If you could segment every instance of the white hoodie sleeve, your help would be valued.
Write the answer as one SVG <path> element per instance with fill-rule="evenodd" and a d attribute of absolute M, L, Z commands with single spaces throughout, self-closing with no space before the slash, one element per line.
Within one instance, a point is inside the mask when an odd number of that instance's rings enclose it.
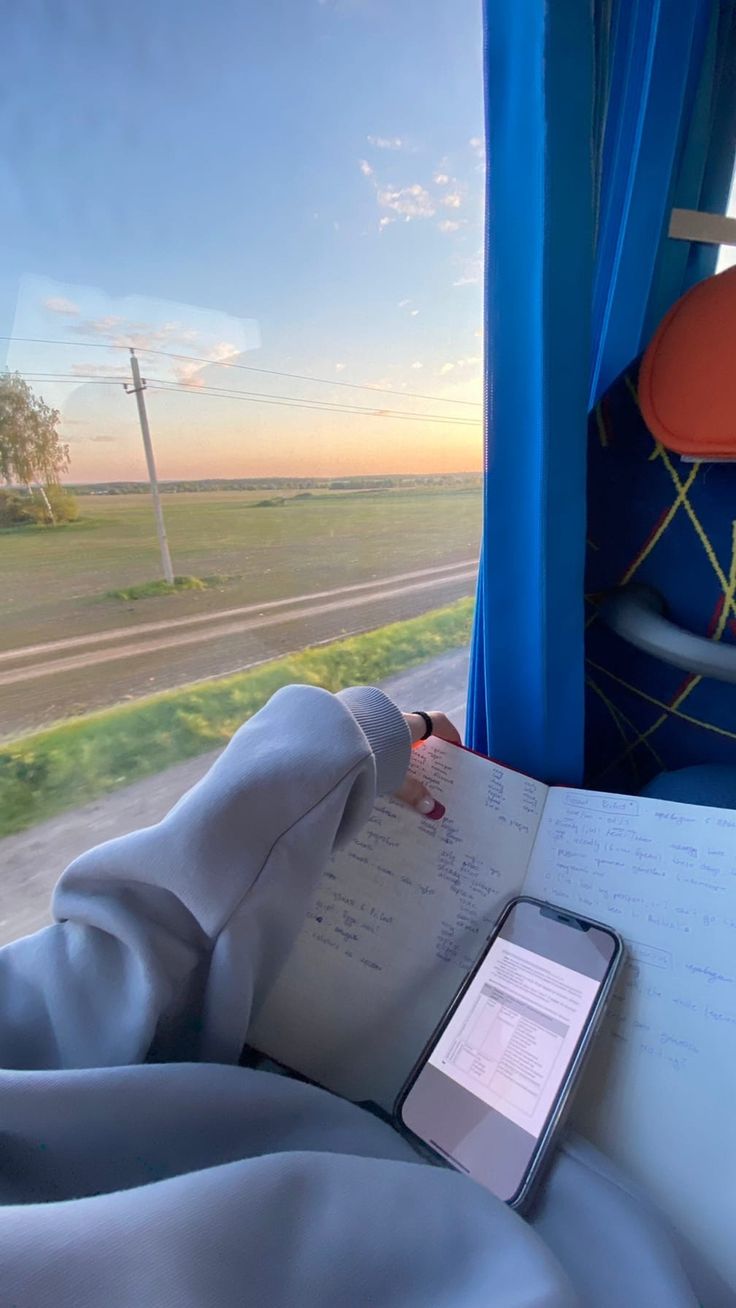
<path fill-rule="evenodd" d="M 282 690 L 240 730 L 206 776 L 158 824 L 97 847 L 74 861 L 61 877 L 52 899 L 56 924 L 0 950 L 0 1066 L 19 1069 L 111 1066 L 152 1058 L 236 1062 L 245 1041 L 252 1006 L 276 974 L 300 928 L 321 871 L 336 845 L 356 832 L 369 815 L 377 794 L 394 790 L 403 780 L 410 757 L 410 734 L 401 713 L 380 690 L 358 687 L 335 696 L 314 687 L 294 686 Z"/>

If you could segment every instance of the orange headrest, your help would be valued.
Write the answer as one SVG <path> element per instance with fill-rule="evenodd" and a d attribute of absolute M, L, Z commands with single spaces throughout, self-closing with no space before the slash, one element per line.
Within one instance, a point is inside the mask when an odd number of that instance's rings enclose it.
<path fill-rule="evenodd" d="M 736 266 L 696 285 L 675 304 L 662 321 L 644 356 L 639 379 L 639 399 L 643 417 L 652 434 L 668 449 L 700 459 L 717 458 L 736 459 Z"/>

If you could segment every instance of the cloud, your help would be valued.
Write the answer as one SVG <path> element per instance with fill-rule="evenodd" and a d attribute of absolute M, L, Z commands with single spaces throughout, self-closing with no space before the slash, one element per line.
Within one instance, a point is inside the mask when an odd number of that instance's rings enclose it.
<path fill-rule="evenodd" d="M 92 425 L 89 420 L 75 420 L 64 417 L 62 420 L 64 429 L 64 436 L 70 443 L 75 445 L 83 443 L 116 443 L 116 437 L 104 434 L 92 435 L 67 435 L 66 429 L 71 426 L 77 426 L 84 427 Z"/>
<path fill-rule="evenodd" d="M 74 383 L 69 388 L 52 381 L 43 387 L 46 401 L 64 414 L 80 400 L 88 401 L 110 399 L 111 404 L 121 403 L 122 383 L 131 382 L 128 348 L 139 351 L 142 374 L 196 387 L 206 386 L 217 368 L 242 359 L 245 352 L 257 346 L 261 338 L 255 323 L 200 306 L 136 295 L 114 296 L 97 287 L 58 283 L 46 277 L 24 276 L 19 294 L 15 329 L 18 335 L 63 337 L 66 346 L 64 363 Z M 26 353 L 19 349 L 8 361 L 23 370 L 31 366 Z M 100 424 L 98 429 L 111 431 L 110 424 Z M 111 387 L 100 387 L 99 382 L 110 380 Z M 95 423 L 86 430 L 95 433 Z M 47 332 L 39 330 L 45 321 Z"/>
<path fill-rule="evenodd" d="M 102 376 L 109 377 L 113 375 L 125 380 L 130 380 L 130 369 L 126 366 L 118 364 L 106 363 L 98 364 L 86 362 L 72 363 L 69 370 L 73 375 L 83 377 L 91 377 Z"/>
<path fill-rule="evenodd" d="M 122 317 L 109 315 L 100 318 L 92 319 L 85 319 L 74 325 L 72 329 L 77 335 L 89 335 L 110 338 L 114 331 L 124 321 Z"/>
<path fill-rule="evenodd" d="M 363 175 L 369 179 L 375 191 L 379 208 L 386 210 L 408 222 L 413 220 L 431 218 L 436 214 L 436 202 L 427 189 L 417 182 L 404 186 L 399 186 L 391 182 L 385 183 L 377 179 L 373 166 L 365 160 L 359 160 L 359 166 Z M 385 229 L 396 217 L 384 215 L 379 221 L 379 232 Z M 376 140 L 384 138 L 370 138 Z"/>
<path fill-rule="evenodd" d="M 385 137 L 368 135 L 367 140 L 372 147 L 383 150 L 400 150 L 406 148 L 406 141 L 402 138 L 397 136 L 393 137 Z"/>
<path fill-rule="evenodd" d="M 80 307 L 72 301 L 64 297 L 55 297 L 53 296 L 46 299 L 42 302 L 42 307 L 48 311 L 53 313 L 72 316 L 80 314 Z"/>
<path fill-rule="evenodd" d="M 412 369 L 416 370 L 420 370 L 423 368 L 423 364 L 420 360 L 416 360 L 410 365 Z"/>
<path fill-rule="evenodd" d="M 447 234 L 455 232 L 462 226 L 462 222 L 458 220 L 443 219 L 438 223 L 438 227 L 441 232 Z"/>
<path fill-rule="evenodd" d="M 441 365 L 438 371 L 439 376 L 446 376 L 456 370 L 460 371 L 478 366 L 481 361 L 480 356 L 473 355 L 453 361 L 448 361 Z"/>
<path fill-rule="evenodd" d="M 236 356 L 242 352 L 242 348 L 226 340 L 217 341 L 214 345 L 204 344 L 201 331 L 174 320 L 156 323 L 127 320 L 117 315 L 107 315 L 99 318 L 79 320 L 71 329 L 77 336 L 95 336 L 112 346 L 123 348 L 133 348 L 142 352 L 160 350 L 170 350 L 199 348 L 205 362 L 220 362 Z M 202 367 L 202 359 L 197 366 Z"/>
<path fill-rule="evenodd" d="M 415 317 L 413 316 L 418 316 L 420 311 L 416 308 L 412 308 L 410 311 L 410 316 Z"/>
<path fill-rule="evenodd" d="M 419 218 L 426 218 L 434 216 L 436 208 L 427 190 L 419 184 L 415 184 L 400 188 L 386 187 L 377 189 L 378 204 L 383 208 L 387 208 L 400 215 L 407 221 Z"/>
<path fill-rule="evenodd" d="M 213 362 L 222 362 L 232 358 L 241 353 L 241 349 L 229 341 L 220 341 L 214 345 L 211 349 L 205 352 L 207 358 Z M 198 336 L 198 333 L 194 332 L 194 337 Z"/>
<path fill-rule="evenodd" d="M 186 385 L 201 386 L 205 384 L 199 375 L 210 362 L 215 363 L 226 359 L 240 352 L 228 342 L 220 342 L 203 354 L 207 361 L 197 360 L 171 360 L 170 366 L 176 380 Z M 121 333 L 113 324 L 124 323 L 123 319 L 111 318 L 83 324 L 84 335 L 95 326 L 99 335 L 115 334 L 115 344 L 130 345 L 144 353 L 154 334 L 151 330 L 143 337 L 139 330 L 146 324 L 134 324 L 139 331 L 127 335 L 123 327 Z M 128 365 L 110 362 L 97 364 L 85 362 L 71 364 L 70 371 L 82 381 L 86 377 L 111 376 L 130 381 L 130 369 Z M 160 343 L 156 337 L 156 344 Z"/>
<path fill-rule="evenodd" d="M 159 327 L 144 323 L 126 323 L 123 318 L 111 315 L 104 318 L 84 321 L 75 329 L 84 335 L 95 334 L 104 338 L 112 345 L 137 348 L 142 354 L 169 345 L 191 346 L 201 339 L 201 333 L 176 322 L 166 322 Z M 227 340 L 220 340 L 211 345 L 203 345 L 201 357 L 196 359 L 177 359 L 156 361 L 158 366 L 171 369 L 173 379 L 186 386 L 200 388 L 207 384 L 203 374 L 208 366 L 228 361 L 238 356 L 242 351 L 240 347 Z M 87 376 L 112 376 L 127 380 L 130 375 L 128 366 L 123 364 L 82 362 L 71 364 L 71 372 L 82 380 Z"/>
<path fill-rule="evenodd" d="M 484 142 L 482 138 L 475 135 L 474 137 L 470 138 L 468 144 L 478 158 L 483 159 L 485 152 Z"/>
<path fill-rule="evenodd" d="M 171 365 L 176 379 L 186 385 L 196 388 L 202 388 L 206 383 L 206 379 L 201 375 L 209 365 L 227 361 L 238 354 L 239 350 L 232 344 L 226 341 L 222 341 L 205 351 L 202 359 L 194 360 L 174 360 Z"/>
<path fill-rule="evenodd" d="M 341 372 L 345 370 L 346 366 L 345 362 L 339 362 L 335 364 L 335 369 L 337 372 Z"/>
<path fill-rule="evenodd" d="M 174 361 L 172 364 L 172 370 L 177 381 L 184 385 L 194 388 L 201 388 L 204 384 L 204 380 L 201 375 L 204 366 L 198 361 Z"/>
<path fill-rule="evenodd" d="M 483 270 L 483 256 L 481 251 L 475 256 L 465 260 L 462 265 L 462 270 L 460 274 L 453 283 L 454 287 L 479 284 L 482 280 Z"/>
<path fill-rule="evenodd" d="M 407 308 L 411 303 L 411 299 L 407 298 L 398 302 L 398 308 Z"/>
<path fill-rule="evenodd" d="M 439 172 L 434 175 L 434 180 L 435 184 L 442 186 L 449 184 L 450 178 L 448 174 L 443 172 Z"/>
<path fill-rule="evenodd" d="M 447 194 L 442 197 L 441 203 L 448 208 L 459 209 L 462 203 L 462 195 L 456 191 Z"/>

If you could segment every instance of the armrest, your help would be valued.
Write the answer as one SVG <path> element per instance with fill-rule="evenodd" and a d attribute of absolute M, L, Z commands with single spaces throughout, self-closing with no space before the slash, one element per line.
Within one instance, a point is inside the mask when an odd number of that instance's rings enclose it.
<path fill-rule="evenodd" d="M 736 646 L 722 644 L 713 640 L 692 634 L 668 619 L 664 598 L 655 590 L 645 585 L 631 584 L 608 595 L 600 605 L 600 616 L 610 629 L 641 651 L 650 654 L 668 664 L 692 673 L 726 682 L 736 682 Z"/>

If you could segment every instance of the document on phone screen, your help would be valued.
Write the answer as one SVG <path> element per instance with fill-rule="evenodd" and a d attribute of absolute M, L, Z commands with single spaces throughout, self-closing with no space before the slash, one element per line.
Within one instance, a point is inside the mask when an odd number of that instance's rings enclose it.
<path fill-rule="evenodd" d="M 600 982 L 507 940 L 497 939 L 429 1059 L 431 1064 L 536 1138 L 541 1133 L 561 1079 L 575 1049 L 599 987 Z"/>

